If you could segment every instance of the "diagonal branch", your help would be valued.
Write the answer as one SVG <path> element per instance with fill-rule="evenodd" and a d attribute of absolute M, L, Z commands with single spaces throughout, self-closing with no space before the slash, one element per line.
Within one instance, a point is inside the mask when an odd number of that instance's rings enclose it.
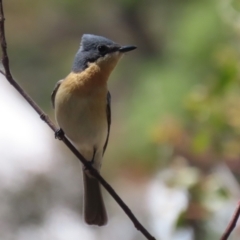
<path fill-rule="evenodd" d="M 240 215 L 240 202 L 239 202 L 234 214 L 233 214 L 232 218 L 227 227 L 221 238 L 221 240 L 227 240 L 230 235 L 235 227 L 236 227 L 236 225 Z"/>
<path fill-rule="evenodd" d="M 2 0 L 0 0 L 0 38 L 2 53 L 2 62 L 5 72 L 0 71 L 0 73 L 3 73 L 11 85 L 19 92 L 38 114 L 43 121 L 55 132 L 58 131 L 56 127 L 50 119 L 33 100 L 21 87 L 13 78 L 10 69 L 9 60 L 7 52 L 7 45 L 5 36 L 4 21 L 5 21 L 3 7 Z M 126 204 L 123 201 L 114 190 L 104 179 L 84 158 L 71 143 L 64 135 L 61 139 L 73 153 L 91 173 L 102 185 L 115 200 L 131 220 L 133 223 L 136 229 L 140 231 L 147 239 L 152 240 L 156 240 L 144 227 L 137 219 Z"/>

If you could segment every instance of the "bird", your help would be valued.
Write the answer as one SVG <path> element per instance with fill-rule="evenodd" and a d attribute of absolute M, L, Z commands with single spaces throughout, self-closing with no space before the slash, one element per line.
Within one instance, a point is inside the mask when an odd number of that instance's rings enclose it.
<path fill-rule="evenodd" d="M 107 147 L 109 138 L 111 121 L 111 96 L 107 84 L 110 75 L 116 66 L 121 57 L 127 52 L 134 50 L 137 46 L 129 45 L 121 45 L 105 37 L 89 34 L 83 34 L 81 40 L 80 47 L 75 56 L 71 71 L 65 78 L 57 82 L 51 96 L 52 104 L 55 110 L 55 118 L 59 128 L 58 132 L 65 135 L 86 160 L 90 162 L 93 168 L 100 172 L 103 156 Z M 84 219 L 87 224 L 92 225 L 102 226 L 107 224 L 108 219 L 106 210 L 101 191 L 100 185 L 97 179 L 93 177 L 87 169 L 83 167 L 84 199 Z"/>

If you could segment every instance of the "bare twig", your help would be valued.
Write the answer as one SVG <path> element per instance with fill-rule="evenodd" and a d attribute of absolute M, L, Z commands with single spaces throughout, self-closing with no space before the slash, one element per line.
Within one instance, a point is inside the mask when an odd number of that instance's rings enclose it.
<path fill-rule="evenodd" d="M 227 240 L 234 228 L 235 228 L 240 215 L 240 202 L 239 202 L 234 214 L 232 217 L 232 218 L 227 227 L 221 238 L 221 240 Z"/>
<path fill-rule="evenodd" d="M 58 131 L 56 127 L 50 119 L 40 108 L 12 77 L 9 64 L 9 60 L 7 52 L 7 45 L 5 36 L 4 23 L 5 19 L 4 16 L 2 0 L 0 0 L 0 38 L 2 53 L 2 62 L 5 72 L 6 73 L 0 72 L 5 75 L 6 78 L 9 82 L 25 99 L 34 109 L 38 114 L 43 121 L 55 132 Z M 156 239 L 144 228 L 131 211 L 128 207 L 117 194 L 114 190 L 90 164 L 84 158 L 71 143 L 64 135 L 62 140 L 74 154 L 84 165 L 88 170 L 90 170 L 92 175 L 96 178 L 115 200 L 127 215 L 132 221 L 136 229 L 140 231 L 147 239 L 152 240 Z"/>

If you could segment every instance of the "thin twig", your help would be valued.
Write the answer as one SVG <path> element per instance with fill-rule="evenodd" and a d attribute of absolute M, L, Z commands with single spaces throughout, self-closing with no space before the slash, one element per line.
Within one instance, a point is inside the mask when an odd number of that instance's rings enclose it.
<path fill-rule="evenodd" d="M 227 240 L 234 228 L 235 228 L 240 215 L 240 202 L 238 202 L 238 205 L 236 209 L 234 214 L 233 214 L 232 218 L 227 227 L 221 238 L 221 240 Z"/>
<path fill-rule="evenodd" d="M 12 77 L 9 64 L 9 60 L 7 52 L 7 45 L 5 36 L 4 21 L 5 20 L 4 16 L 2 0 L 0 0 L 0 37 L 2 53 L 2 62 L 5 72 L 6 73 L 0 72 L 0 73 L 5 74 L 6 78 L 9 82 L 25 99 L 34 109 L 38 114 L 43 121 L 55 132 L 58 131 L 56 127 L 50 119 L 40 108 L 24 90 L 20 86 Z M 123 210 L 132 221 L 135 226 L 135 228 L 139 230 L 147 239 L 152 240 L 156 240 L 143 226 L 137 219 L 128 207 L 117 194 L 114 190 L 90 164 L 84 158 L 71 143 L 64 135 L 62 140 L 74 154 L 84 165 L 88 169 L 89 169 L 91 173 L 102 185 L 116 201 Z"/>

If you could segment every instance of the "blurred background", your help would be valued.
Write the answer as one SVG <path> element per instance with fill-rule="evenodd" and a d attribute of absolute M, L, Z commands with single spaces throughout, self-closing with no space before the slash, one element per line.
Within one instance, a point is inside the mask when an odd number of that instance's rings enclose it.
<path fill-rule="evenodd" d="M 11 67 L 14 77 L 50 117 L 54 120 L 54 113 L 50 103 L 50 95 L 56 82 L 66 76 L 70 71 L 74 56 L 79 47 L 80 40 L 83 33 L 91 33 L 104 36 L 122 44 L 138 45 L 138 49 L 124 57 L 110 78 L 109 86 L 112 96 L 112 125 L 109 144 L 104 159 L 102 175 L 114 188 L 144 226 L 159 240 L 218 240 L 225 229 L 240 198 L 240 93 L 240 4 L 238 0 L 144 0 L 89 1 L 69 0 L 5 0 L 6 33 Z M 110 239 L 141 240 L 146 239 L 134 227 L 132 223 L 104 189 L 103 192 L 109 215 L 109 224 L 102 228 L 86 226 L 82 218 L 82 185 L 81 166 L 76 158 L 60 141 L 56 141 L 52 132 L 7 82 L 1 75 L 0 82 L 0 166 L 0 239 L 7 240 L 66 240 L 97 240 Z M 240 239 L 240 226 L 237 226 L 229 239 Z"/>

